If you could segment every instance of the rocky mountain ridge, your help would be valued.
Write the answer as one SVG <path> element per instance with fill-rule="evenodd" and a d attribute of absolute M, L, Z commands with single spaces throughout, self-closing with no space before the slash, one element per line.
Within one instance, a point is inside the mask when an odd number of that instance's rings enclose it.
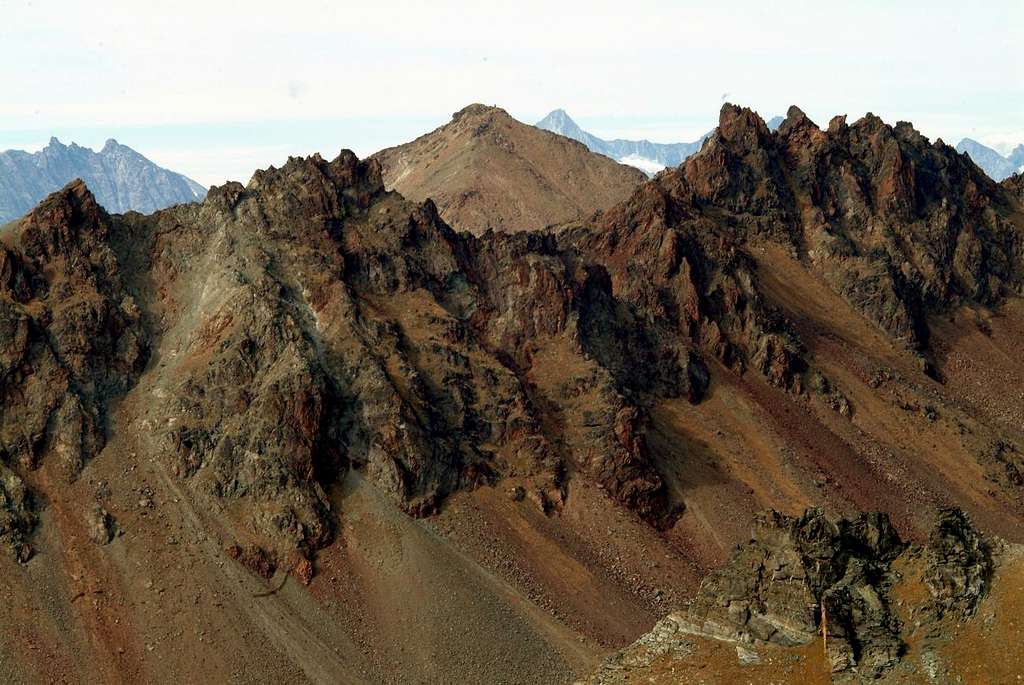
<path fill-rule="evenodd" d="M 619 205 L 545 231 L 456 233 L 431 199 L 416 203 L 386 188 L 381 162 L 344 152 L 331 161 L 311 156 L 211 190 L 205 201 L 143 214 L 109 215 L 81 182 L 71 184 L 3 231 L 0 267 L 0 407 L 0 540 L 8 550 L 2 588 L 42 627 L 63 611 L 78 621 L 36 669 L 76 662 L 89 669 L 180 677 L 198 653 L 242 673 L 321 681 L 401 682 L 405 673 L 428 673 L 427 682 L 530 682 L 556 670 L 562 683 L 591 669 L 593 655 L 680 600 L 685 584 L 724 561 L 751 510 L 822 505 L 830 511 L 882 510 L 891 517 L 849 524 L 889 562 L 900 538 L 925 538 L 935 513 L 960 504 L 981 531 L 1024 540 L 1019 340 L 1024 218 L 1019 182 L 995 183 L 950 147 L 871 116 L 849 125 L 840 116 L 822 130 L 794 107 L 775 133 L 752 111 L 728 105 L 699 155 L 639 186 Z M 830 576 L 808 591 L 837 618 L 875 582 L 832 582 L 874 562 L 850 560 L 842 525 L 818 555 Z M 425 639 L 436 625 L 419 613 L 413 630 L 397 631 L 419 607 L 461 602 L 463 584 L 479 589 L 462 620 L 440 626 L 468 646 L 456 655 Z M 773 633 L 749 614 L 731 627 L 770 640 Z M 142 574 L 180 594 L 123 584 Z M 784 526 L 833 531 L 817 515 Z M 413 570 L 435 592 L 421 597 L 408 588 Z M 501 654 L 510 644 L 530 657 L 511 668 Z M 0 616 L 6 626 L 29 623 L 10 606 Z M 40 581 L 51 588 L 42 607 L 29 598 Z M 0 634 L 0 655 L 19 654 L 10 635 Z M 818 624 L 787 619 L 801 639 Z M 67 592 L 71 577 L 105 583 Z M 273 626 L 305 636 L 300 646 Z M 198 615 L 211 633 L 194 633 Z"/>
<path fill-rule="evenodd" d="M 74 144 L 66 145 L 52 137 L 48 145 L 38 152 L 30 154 L 19 150 L 0 151 L 0 224 L 22 217 L 45 197 L 77 178 L 83 179 L 105 209 L 110 212 L 122 213 L 129 211 L 148 213 L 179 203 L 200 201 L 205 197 L 206 189 L 186 177 L 159 167 L 132 149 L 110 138 L 99 152 Z"/>

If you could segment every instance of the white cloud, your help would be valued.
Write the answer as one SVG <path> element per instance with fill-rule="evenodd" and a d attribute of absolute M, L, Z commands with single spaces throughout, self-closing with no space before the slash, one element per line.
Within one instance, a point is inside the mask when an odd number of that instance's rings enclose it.
<path fill-rule="evenodd" d="M 648 159 L 636 154 L 632 154 L 623 157 L 618 160 L 619 162 L 639 169 L 650 175 L 655 174 L 666 167 L 655 160 Z"/>

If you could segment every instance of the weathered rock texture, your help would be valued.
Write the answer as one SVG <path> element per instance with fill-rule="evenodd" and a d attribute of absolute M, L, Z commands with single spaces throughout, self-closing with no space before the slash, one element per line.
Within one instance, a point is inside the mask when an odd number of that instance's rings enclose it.
<path fill-rule="evenodd" d="M 583 476 L 657 527 L 670 527 L 681 512 L 646 441 L 649 407 L 663 397 L 701 401 L 709 382 L 709 363 L 756 374 L 790 393 L 831 391 L 827 377 L 807 363 L 800 338 L 763 292 L 749 246 L 757 239 L 780 244 L 891 338 L 923 351 L 928 341 L 927 315 L 963 302 L 991 303 L 1019 288 L 1021 243 L 1010 196 L 952 149 L 929 144 L 906 124 L 891 128 L 870 116 L 850 127 L 839 118 L 822 132 L 794 107 L 775 134 L 751 111 L 726 105 L 719 129 L 687 164 L 639 187 L 629 200 L 588 222 L 550 234 L 456 234 L 441 220 L 433 203 L 413 204 L 384 188 L 380 164 L 345 153 L 330 163 L 315 156 L 257 173 L 247 187 L 234 183 L 215 189 L 202 205 L 185 205 L 150 216 L 108 217 L 80 182 L 51 197 L 10 232 L 3 259 L 6 363 L 2 431 L 4 458 L 30 468 L 47 452 L 62 460 L 70 477 L 103 445 L 108 405 L 137 381 L 151 343 L 161 350 L 147 377 L 153 403 L 139 423 L 179 477 L 229 508 L 247 539 L 283 557 L 305 558 L 332 540 L 336 519 L 323 492 L 349 469 L 359 469 L 412 515 L 431 514 L 449 493 L 515 476 L 529 479 L 542 509 L 558 509 L 569 477 Z M 514 123 L 499 111 L 471 106 L 452 124 L 472 136 L 497 136 Z"/>
<path fill-rule="evenodd" d="M 993 546 L 1001 548 L 1003 543 L 984 540 L 961 510 L 944 510 L 926 546 L 903 543 L 885 514 L 861 514 L 852 519 L 830 519 L 818 508 L 794 518 L 772 511 L 757 516 L 750 541 L 737 547 L 728 564 L 706 576 L 686 613 L 669 616 L 637 643 L 606 662 L 591 683 L 660 681 L 653 677 L 655 659 L 668 654 L 681 661 L 696 660 L 694 640 L 709 639 L 736 644 L 739 663 L 758 664 L 767 644 L 793 648 L 814 642 L 822 644 L 834 682 L 874 682 L 883 677 L 899 682 L 933 681 L 928 654 L 951 641 L 944 630 L 970 621 L 993 585 L 995 570 Z M 926 645 L 924 660 L 908 656 L 910 641 Z M 992 634 L 993 645 L 1016 636 Z M 772 651 L 779 663 L 786 663 L 785 655 Z"/>
<path fill-rule="evenodd" d="M 829 521 L 819 509 L 794 519 L 771 512 L 756 520 L 752 540 L 737 550 L 726 567 L 707 576 L 690 610 L 690 618 L 705 632 L 731 639 L 747 641 L 767 641 L 789 646 L 811 642 L 821 634 L 821 621 L 825 618 L 832 649 L 831 657 L 838 670 L 855 665 L 873 674 L 890 665 L 900 655 L 899 626 L 883 600 L 892 562 L 904 549 L 900 539 L 885 516 L 863 515 L 853 520 Z"/>
<path fill-rule="evenodd" d="M 990 304 L 1007 295 L 1020 293 L 1022 274 L 1022 237 L 1012 201 L 973 164 L 940 141 L 932 145 L 905 121 L 892 128 L 871 114 L 850 126 L 839 116 L 823 131 L 794 106 L 774 134 L 753 111 L 725 105 L 719 127 L 697 155 L 640 189 L 630 201 L 606 213 L 592 237 L 588 253 L 608 253 L 614 284 L 634 297 L 673 302 L 667 314 L 689 324 L 704 312 L 680 300 L 695 287 L 678 288 L 670 279 L 691 278 L 701 295 L 741 310 L 734 328 L 764 330 L 763 342 L 745 341 L 744 355 L 783 380 L 795 347 L 787 340 L 769 336 L 772 326 L 759 321 L 757 283 L 742 247 L 760 238 L 782 245 L 887 334 L 920 349 L 928 344 L 927 316 L 965 301 Z M 701 269 L 733 269 L 737 284 L 720 284 Z M 639 261 L 658 286 L 629 276 Z M 700 292 L 718 286 L 718 294 Z"/>
<path fill-rule="evenodd" d="M 714 566 L 743 533 L 743 512 L 773 506 L 791 511 L 822 502 L 839 511 L 885 509 L 908 535 L 925 535 L 930 516 L 949 503 L 962 505 L 982 529 L 1024 539 L 1024 499 L 1020 495 L 1024 415 L 1019 354 L 1022 211 L 1018 185 L 992 183 L 965 156 L 873 117 L 820 130 L 794 108 L 775 133 L 750 111 L 726 106 L 717 132 L 685 164 L 635 188 L 629 199 L 597 215 L 548 231 L 455 233 L 430 200 L 417 204 L 386 188 L 378 159 L 307 157 L 212 190 L 202 204 L 183 204 L 152 214 L 107 215 L 82 183 L 71 184 L 0 234 L 0 542 L 23 562 L 36 550 L 65 550 L 69 575 L 129 558 L 116 556 L 136 539 L 132 560 L 183 588 L 184 575 L 172 576 L 178 549 L 202 547 L 205 560 L 234 585 L 284 571 L 315 588 L 323 567 L 333 592 L 358 576 L 368 597 L 392 564 L 423 570 L 391 536 L 409 517 L 379 519 L 386 507 L 445 523 L 454 536 L 479 565 L 460 578 L 500 579 L 532 602 L 523 625 L 552 620 L 549 607 L 569 606 L 581 626 L 614 624 L 594 597 L 618 592 L 637 631 L 672 581 L 664 559 L 689 560 L 688 574 Z M 887 585 L 903 547 L 885 517 L 871 516 L 840 523 L 814 515 L 763 520 L 763 532 L 738 560 L 761 575 L 720 575 L 726 606 L 706 600 L 703 620 L 751 639 L 804 643 L 827 615 L 833 665 L 881 673 L 903 648 Z M 926 616 L 967 616 L 988 578 L 985 545 L 952 514 L 931 548 L 930 572 L 920 580 L 936 597 Z M 501 115 L 471 107 L 459 116 L 460 135 L 503 136 Z M 350 643 L 301 619 L 321 660 Z M 247 626 L 290 617 L 305 594 L 290 592 Z M 510 594 L 490 587 L 486 623 L 497 631 Z M 351 627 L 372 613 L 355 590 L 344 595 Z M 306 668 L 311 654 L 269 636 Z M 359 536 L 378 556 L 340 548 Z M 623 629 L 611 626 L 590 643 L 623 639 Z M 529 643 L 550 656 L 553 648 L 533 631 Z M 417 527 L 420 549 L 438 543 Z M 434 596 L 460 596 L 439 581 Z"/>
<path fill-rule="evenodd" d="M 16 553 L 23 558 L 28 554 L 24 537 L 34 521 L 31 499 L 13 468 L 33 469 L 43 460 L 54 461 L 64 479 L 74 479 L 86 461 L 103 449 L 111 404 L 133 384 L 146 363 L 148 347 L 137 307 L 125 288 L 116 256 L 110 246 L 110 219 L 83 184 L 78 181 L 48 198 L 0 242 L 0 464 L 4 465 L 1 534 L 15 544 Z"/>

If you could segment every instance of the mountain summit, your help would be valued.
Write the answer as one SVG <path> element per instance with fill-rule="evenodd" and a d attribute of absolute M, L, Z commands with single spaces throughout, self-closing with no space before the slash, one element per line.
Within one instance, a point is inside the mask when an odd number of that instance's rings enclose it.
<path fill-rule="evenodd" d="M 580 144 L 521 123 L 500 108 L 473 104 L 456 113 L 449 123 L 409 143 L 377 152 L 374 156 L 381 164 L 386 185 L 413 200 L 433 199 L 445 220 L 457 228 L 480 234 L 488 229 L 507 232 L 540 229 L 550 224 L 580 219 L 628 198 L 645 176 L 636 170 L 596 155 Z"/>
<path fill-rule="evenodd" d="M 121 213 L 132 210 L 147 213 L 179 203 L 202 200 L 207 192 L 201 185 L 182 175 L 160 167 L 131 148 L 109 138 L 99 153 L 76 144 L 65 145 L 52 136 L 48 146 L 33 154 L 18 150 L 0 151 L 0 222 L 7 222 L 22 216 L 46 196 L 77 178 L 81 178 L 95 194 L 97 200 L 108 212 Z"/>

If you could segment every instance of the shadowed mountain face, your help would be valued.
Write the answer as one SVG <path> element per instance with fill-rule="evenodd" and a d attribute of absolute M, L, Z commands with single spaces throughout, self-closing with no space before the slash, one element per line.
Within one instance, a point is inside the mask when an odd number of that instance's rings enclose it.
<path fill-rule="evenodd" d="M 417 202 L 432 198 L 444 219 L 455 228 L 480 234 L 488 230 L 511 232 L 541 229 L 549 225 L 583 218 L 626 199 L 644 178 L 643 173 L 590 152 L 583 145 L 518 122 L 499 108 L 473 104 L 454 115 L 450 123 L 407 144 L 381 151 L 372 156 L 381 163 L 386 186 Z"/>
<path fill-rule="evenodd" d="M 159 167 L 132 149 L 109 139 L 100 152 L 75 145 L 65 146 L 52 137 L 48 146 L 33 154 L 15 150 L 0 152 L 0 224 L 24 215 L 44 197 L 77 178 L 84 180 L 101 205 L 109 212 L 122 213 L 132 210 L 147 213 L 176 204 L 203 200 L 206 191 L 202 186 L 183 176 Z"/>
<path fill-rule="evenodd" d="M 754 112 L 729 105 L 701 151 L 605 211 L 546 231 L 455 233 L 431 200 L 415 202 L 386 189 L 382 164 L 402 158 L 393 150 L 363 162 L 347 151 L 329 163 L 315 155 L 212 190 L 206 200 L 150 214 L 107 215 L 83 183 L 71 184 L 0 234 L 0 542 L 3 546 L 0 619 L 0 653 L 15 682 L 79 671 L 93 680 L 183 680 L 201 662 L 214 680 L 277 678 L 301 682 L 566 682 L 593 669 L 602 653 L 630 642 L 695 588 L 698 574 L 723 562 L 755 511 L 771 507 L 793 515 L 814 504 L 838 512 L 884 510 L 903 538 L 922 538 L 945 505 L 961 505 L 981 531 L 1024 540 L 1024 403 L 1019 341 L 1024 331 L 1024 213 L 1019 177 L 997 185 L 955 150 L 872 116 L 819 128 L 794 107 L 774 133 Z M 478 138 L 507 144 L 508 159 L 527 159 L 531 138 L 517 138 L 519 126 L 589 165 L 596 157 L 579 146 L 473 105 L 417 148 L 439 139 L 438 163 Z M 19 649 L 19 638 L 51 646 L 46 655 Z"/>

